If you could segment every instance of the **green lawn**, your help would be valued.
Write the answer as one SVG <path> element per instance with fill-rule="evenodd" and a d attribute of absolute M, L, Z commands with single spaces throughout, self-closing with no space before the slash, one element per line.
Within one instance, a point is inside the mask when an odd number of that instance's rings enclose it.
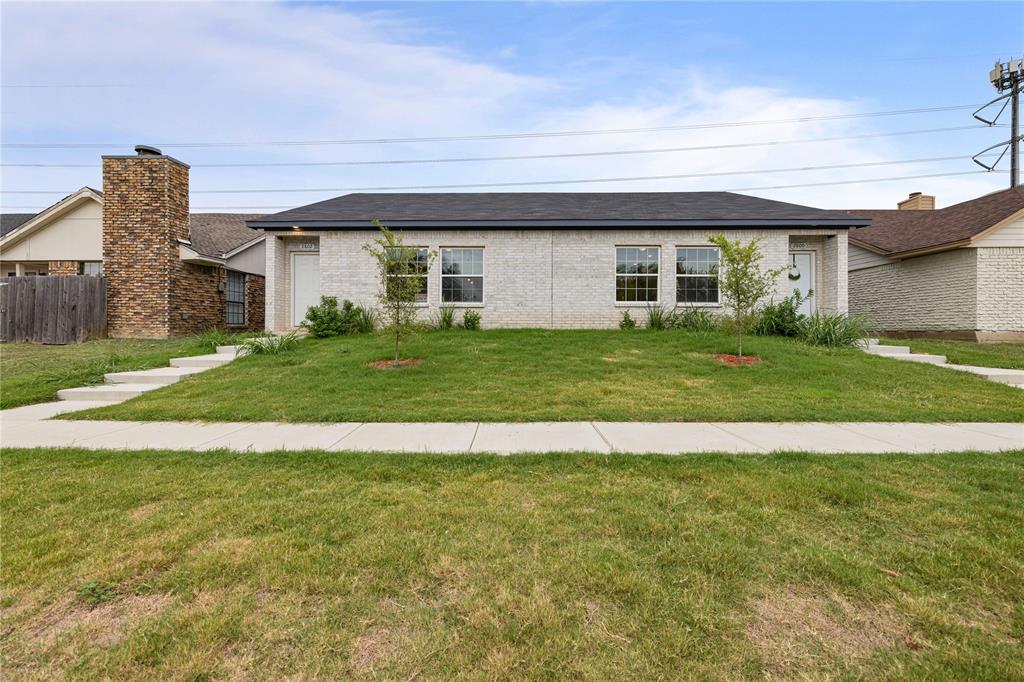
<path fill-rule="evenodd" d="M 156 420 L 339 422 L 344 421 L 536 421 L 540 420 L 765 421 L 1024 421 L 1024 392 L 965 373 L 869 355 L 856 349 L 830 350 L 783 338 L 749 338 L 745 347 L 763 361 L 755 367 L 724 367 L 711 354 L 733 351 L 733 340 L 726 335 L 644 331 L 486 330 L 423 333 L 408 342 L 403 354 L 421 359 L 420 366 L 387 371 L 370 368 L 368 363 L 388 356 L 389 340 L 379 335 L 303 341 L 295 351 L 275 356 L 249 357 L 119 405 L 77 414 L 73 417 Z"/>
<path fill-rule="evenodd" d="M 646 457 L 550 455 L 520 457 L 363 455 L 330 453 L 268 454 L 6 450 L 0 499 L 3 527 L 3 678 L 172 679 L 379 677 L 385 679 L 505 678 L 662 679 L 864 678 L 1001 680 L 1024 678 L 1024 453 L 862 456 L 811 455 Z"/>
<path fill-rule="evenodd" d="M 55 400 L 57 390 L 102 382 L 103 373 L 167 366 L 169 358 L 213 352 L 200 336 L 167 340 L 107 339 L 60 346 L 23 343 L 0 344 L 0 408 L 5 409 L 22 405 Z"/>
<path fill-rule="evenodd" d="M 913 352 L 945 355 L 950 363 L 990 367 L 1024 369 L 1024 343 L 979 343 L 967 341 L 921 339 L 885 339 L 883 343 L 909 346 Z"/>

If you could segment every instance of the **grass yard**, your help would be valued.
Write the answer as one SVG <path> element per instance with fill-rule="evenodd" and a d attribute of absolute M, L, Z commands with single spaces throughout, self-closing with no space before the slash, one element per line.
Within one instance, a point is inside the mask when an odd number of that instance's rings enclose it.
<path fill-rule="evenodd" d="M 884 343 L 909 346 L 913 352 L 945 355 L 950 363 L 999 368 L 1024 369 L 1024 343 L 979 343 L 967 341 L 920 339 L 886 339 Z"/>
<path fill-rule="evenodd" d="M 166 366 L 170 358 L 212 352 L 199 336 L 167 340 L 105 339 L 61 346 L 24 343 L 0 343 L 0 408 L 5 409 L 33 403 L 55 400 L 57 390 L 102 382 L 104 373 Z"/>
<path fill-rule="evenodd" d="M 1022 679 L 1024 669 L 1024 453 L 867 456 L 808 455 L 651 457 L 550 455 L 513 457 L 356 455 L 331 453 L 267 454 L 6 450 L 0 495 L 4 552 L 2 665 L 5 679 L 383 678 L 763 679 L 767 675 L 797 678 Z"/>
<path fill-rule="evenodd" d="M 733 339 L 726 335 L 647 331 L 484 330 L 423 333 L 406 343 L 404 355 L 421 359 L 421 365 L 394 370 L 371 369 L 369 363 L 389 356 L 389 339 L 373 335 L 302 341 L 296 350 L 281 355 L 248 357 L 122 404 L 74 414 L 74 418 L 165 420 L 333 422 L 356 421 L 557 421 L 580 420 L 623 421 L 1024 421 L 1024 392 L 968 374 L 869 355 L 854 349 L 830 350 L 783 338 L 749 338 L 745 348 L 763 361 L 754 367 L 726 367 L 714 360 L 711 354 L 734 351 Z"/>

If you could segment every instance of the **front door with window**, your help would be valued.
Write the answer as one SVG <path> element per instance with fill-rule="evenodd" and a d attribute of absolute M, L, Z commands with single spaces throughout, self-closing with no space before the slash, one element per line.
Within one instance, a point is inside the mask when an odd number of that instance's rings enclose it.
<path fill-rule="evenodd" d="M 293 253 L 292 258 L 292 293 L 291 320 L 292 326 L 299 326 L 305 318 L 308 308 L 319 303 L 320 289 L 319 253 Z"/>
<path fill-rule="evenodd" d="M 815 279 L 814 264 L 814 252 L 790 252 L 790 266 L 788 272 L 791 293 L 798 290 L 802 296 L 807 296 L 808 292 L 812 292 L 811 296 L 804 300 L 799 310 L 803 315 L 813 315 L 816 309 L 813 292 Z"/>

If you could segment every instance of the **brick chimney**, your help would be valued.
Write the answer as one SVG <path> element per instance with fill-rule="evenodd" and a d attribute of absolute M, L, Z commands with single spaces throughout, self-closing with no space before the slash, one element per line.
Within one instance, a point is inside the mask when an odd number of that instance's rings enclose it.
<path fill-rule="evenodd" d="M 911 192 L 906 200 L 898 202 L 897 207 L 901 210 L 935 210 L 935 197 L 930 195 L 924 195 L 920 192 Z"/>
<path fill-rule="evenodd" d="M 172 319 L 171 293 L 179 264 L 179 246 L 177 240 L 189 238 L 189 166 L 164 154 L 157 148 L 138 145 L 134 156 L 102 156 L 103 182 L 103 271 L 107 281 L 107 310 L 108 334 L 112 337 L 161 338 L 175 334 L 175 323 Z"/>

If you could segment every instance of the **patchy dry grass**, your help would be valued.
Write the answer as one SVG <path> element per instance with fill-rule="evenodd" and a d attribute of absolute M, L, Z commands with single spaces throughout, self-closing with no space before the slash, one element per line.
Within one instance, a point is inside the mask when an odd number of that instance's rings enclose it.
<path fill-rule="evenodd" d="M 382 679 L 507 678 L 656 679 L 870 678 L 999 680 L 1024 678 L 1024 453 L 911 456 L 800 455 L 655 457 L 560 455 L 514 457 L 353 455 L 332 453 L 270 454 L 6 450 L 0 498 L 3 525 L 2 662 L 5 679 Z"/>

